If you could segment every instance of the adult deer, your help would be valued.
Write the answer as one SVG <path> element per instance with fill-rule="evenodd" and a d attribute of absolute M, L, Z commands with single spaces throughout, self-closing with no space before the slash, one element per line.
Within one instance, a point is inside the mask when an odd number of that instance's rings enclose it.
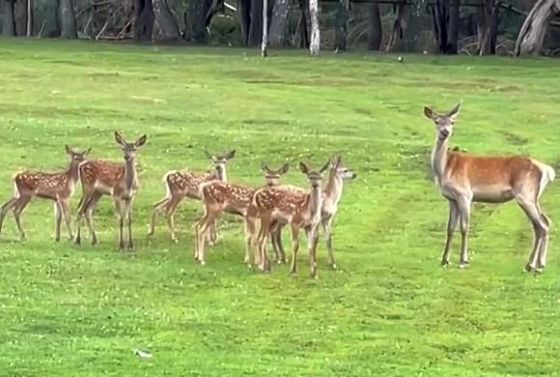
<path fill-rule="evenodd" d="M 116 131 L 114 135 L 116 143 L 122 148 L 125 164 L 99 160 L 88 161 L 80 165 L 79 169 L 83 192 L 78 211 L 76 244 L 81 244 L 81 232 L 82 218 L 85 217 L 92 239 L 92 245 L 96 245 L 98 241 L 93 225 L 92 214 L 100 199 L 104 195 L 112 195 L 119 222 L 119 247 L 122 251 L 125 247 L 123 234 L 124 222 L 126 218 L 128 230 L 128 239 L 127 248 L 133 250 L 132 223 L 132 205 L 134 197 L 139 187 L 135 162 L 136 152 L 147 142 L 147 136 L 143 135 L 133 143 L 128 142 Z"/>
<path fill-rule="evenodd" d="M 300 171 L 307 176 L 309 184 L 309 191 L 294 190 L 281 187 L 269 187 L 258 190 L 254 195 L 253 204 L 256 208 L 258 218 L 260 218 L 261 223 L 256 242 L 261 263 L 260 268 L 266 271 L 271 270 L 266 251 L 266 244 L 268 236 L 273 229 L 275 222 L 290 224 L 292 232 L 292 243 L 293 251 L 291 268 L 290 273 L 296 273 L 297 267 L 297 255 L 299 248 L 299 234 L 302 227 L 307 233 L 310 262 L 310 274 L 312 278 L 317 278 L 316 250 L 318 239 L 318 227 L 321 220 L 321 212 L 323 200 L 321 185 L 323 178 L 323 172 L 329 168 L 330 160 L 320 170 L 312 170 L 304 163 L 300 162 Z"/>
<path fill-rule="evenodd" d="M 340 154 L 338 155 L 331 166 L 328 179 L 323 190 L 323 196 L 321 212 L 321 224 L 325 234 L 325 238 L 328 251 L 329 263 L 332 268 L 336 269 L 332 239 L 332 223 L 338 211 L 338 206 L 343 194 L 344 184 L 345 180 L 352 180 L 356 178 L 357 174 L 346 167 L 342 163 Z M 282 244 L 281 237 L 282 228 L 285 224 L 278 223 L 273 229 L 271 236 L 273 247 L 278 263 L 285 263 L 286 259 L 284 250 Z"/>
<path fill-rule="evenodd" d="M 163 179 L 166 189 L 166 196 L 162 199 L 153 205 L 153 211 L 151 216 L 150 229 L 148 235 L 153 235 L 155 230 L 156 217 L 159 212 L 164 211 L 167 219 L 168 228 L 172 242 L 177 242 L 174 219 L 174 215 L 178 205 L 186 197 L 195 200 L 201 200 L 200 186 L 204 183 L 209 182 L 214 180 L 227 181 L 227 177 L 226 166 L 228 161 L 235 157 L 236 150 L 233 150 L 223 155 L 213 155 L 206 151 L 206 155 L 213 163 L 214 167 L 213 171 L 203 173 L 186 171 L 170 171 L 165 174 Z M 217 238 L 215 224 L 212 224 L 210 236 L 212 244 Z"/>
<path fill-rule="evenodd" d="M 20 216 L 33 197 L 37 197 L 54 201 L 55 221 L 55 240 L 60 241 L 60 230 L 62 217 L 64 217 L 70 239 L 74 238 L 73 237 L 70 217 L 69 204 L 70 199 L 74 192 L 77 181 L 79 176 L 78 169 L 81 163 L 84 162 L 91 149 L 79 152 L 65 146 L 66 153 L 70 156 L 70 166 L 66 172 L 51 173 L 36 171 L 26 171 L 16 174 L 13 179 L 14 191 L 14 196 L 2 205 L 0 212 L 0 233 L 6 215 L 8 211 L 13 210 L 16 224 L 20 233 L 21 238 L 25 239 L 25 233 L 21 225 Z"/>
<path fill-rule="evenodd" d="M 532 224 L 535 238 L 531 254 L 525 270 L 539 272 L 545 268 L 551 222 L 541 209 L 539 200 L 547 185 L 555 179 L 555 173 L 552 167 L 528 157 L 522 156 L 496 156 L 492 157 L 471 155 L 448 150 L 448 144 L 462 103 L 458 103 L 448 114 L 440 114 L 428 107 L 424 107 L 424 115 L 435 123 L 436 138 L 431 157 L 431 163 L 435 176 L 435 180 L 442 194 L 449 202 L 449 216 L 447 230 L 447 237 L 442 257 L 441 264 L 446 267 L 449 263 L 449 255 L 452 238 L 458 222 L 460 222 L 462 241 L 459 267 L 465 267 L 469 264 L 468 249 L 468 236 L 471 202 L 503 203 L 515 199 Z"/>
<path fill-rule="evenodd" d="M 255 222 L 255 211 L 250 208 L 253 201 L 253 197 L 258 188 L 228 182 L 214 181 L 202 185 L 201 189 L 202 201 L 204 205 L 204 214 L 195 227 L 195 249 L 194 258 L 203 265 L 205 264 L 205 241 L 211 226 L 224 212 L 244 217 L 245 222 L 246 238 L 246 244 L 245 263 L 250 264 L 250 250 L 253 243 Z M 280 169 L 276 170 L 271 169 L 263 163 L 262 170 L 265 174 L 265 178 L 267 187 L 277 186 L 280 178 L 283 175 L 289 170 L 289 164 L 284 164 Z"/>

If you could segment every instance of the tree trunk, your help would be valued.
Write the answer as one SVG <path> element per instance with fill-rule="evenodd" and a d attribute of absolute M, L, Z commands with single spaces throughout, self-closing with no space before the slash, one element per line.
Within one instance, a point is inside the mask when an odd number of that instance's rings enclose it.
<path fill-rule="evenodd" d="M 27 0 L 16 0 L 14 7 L 15 32 L 15 35 L 20 36 L 27 36 L 28 16 L 28 4 Z"/>
<path fill-rule="evenodd" d="M 251 0 L 239 0 L 239 8 L 241 28 L 243 41 L 243 44 L 246 45 L 248 44 L 248 40 L 251 21 Z"/>
<path fill-rule="evenodd" d="M 406 4 L 405 0 L 400 0 L 397 6 L 397 13 L 393 25 L 391 34 L 385 50 L 387 52 L 391 51 L 395 46 L 399 40 L 402 40 L 404 33 L 402 22 L 406 8 Z"/>
<path fill-rule="evenodd" d="M 263 10 L 264 12 L 263 0 L 251 0 L 250 19 L 250 24 L 248 37 L 247 41 L 247 45 L 252 47 L 256 47 L 262 42 L 263 20 Z"/>
<path fill-rule="evenodd" d="M 529 54 L 536 55 L 540 55 L 549 24 L 554 17 L 554 16 L 560 13 L 560 0 L 538 0 L 526 18 L 520 30 L 516 43 L 514 52 L 515 56 L 525 55 Z"/>
<path fill-rule="evenodd" d="M 480 56 L 491 54 L 495 54 L 498 30 L 499 16 L 499 12 L 501 5 L 501 0 L 482 0 L 482 5 L 479 9 L 480 18 L 479 16 L 478 45 L 478 51 Z"/>
<path fill-rule="evenodd" d="M 135 0 L 135 16 L 136 16 L 134 28 L 134 36 L 135 40 L 140 41 L 151 41 L 155 17 L 154 14 L 152 0 Z"/>
<path fill-rule="evenodd" d="M 380 12 L 379 4 L 378 0 L 372 0 L 370 8 L 370 19 L 369 42 L 369 49 L 373 51 L 379 50 L 381 46 L 382 36 L 382 26 Z"/>
<path fill-rule="evenodd" d="M 438 50 L 440 53 L 447 54 L 448 52 L 448 35 L 449 1 L 447 0 L 436 0 L 432 13 L 433 17 L 434 29 L 437 42 L 438 46 Z"/>
<path fill-rule="evenodd" d="M 153 0 L 153 4 L 155 16 L 155 19 L 161 31 L 161 39 L 167 41 L 175 41 L 179 39 L 180 35 L 180 31 L 176 20 L 171 10 L 167 0 Z"/>
<path fill-rule="evenodd" d="M 268 53 L 268 49 L 267 51 L 268 45 L 268 0 L 263 0 L 263 4 L 262 19 L 263 19 L 262 34 L 261 53 L 262 57 L 267 57 Z"/>
<path fill-rule="evenodd" d="M 300 43 L 300 47 L 308 49 L 310 46 L 308 27 L 308 9 L 306 0 L 300 0 L 301 17 L 300 18 L 300 32 L 301 38 Z"/>
<path fill-rule="evenodd" d="M 64 38 L 73 39 L 77 39 L 76 19 L 72 0 L 59 0 L 57 14 L 58 28 L 60 31 L 60 37 Z"/>
<path fill-rule="evenodd" d="M 457 54 L 458 50 L 459 25 L 460 13 L 460 0 L 452 0 L 450 8 L 449 22 L 448 35 L 448 41 L 447 45 L 448 47 L 447 54 Z"/>
<path fill-rule="evenodd" d="M 309 46 L 310 55 L 314 56 L 318 56 L 320 52 L 320 36 L 319 13 L 318 0 L 309 0 L 309 6 L 311 25 L 311 33 L 310 48 Z"/>
<path fill-rule="evenodd" d="M 27 18 L 26 29 L 26 36 L 30 38 L 33 34 L 33 30 L 34 10 L 34 4 L 33 0 L 27 0 L 26 3 Z"/>
<path fill-rule="evenodd" d="M 335 18 L 336 18 L 335 27 L 335 35 L 334 48 L 337 50 L 346 50 L 347 27 L 349 7 L 349 0 L 339 0 L 338 7 Z"/>
<path fill-rule="evenodd" d="M 15 30 L 14 7 L 14 1 L 10 0 L 2 0 L 2 34 L 6 36 L 16 36 Z"/>
<path fill-rule="evenodd" d="M 273 7 L 271 20 L 270 21 L 269 44 L 276 47 L 284 47 L 288 45 L 288 14 L 290 6 L 290 0 L 276 0 Z"/>

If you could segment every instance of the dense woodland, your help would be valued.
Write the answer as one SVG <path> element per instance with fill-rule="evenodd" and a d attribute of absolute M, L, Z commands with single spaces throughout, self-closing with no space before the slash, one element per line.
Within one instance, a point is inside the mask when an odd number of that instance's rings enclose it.
<path fill-rule="evenodd" d="M 1 32 L 6 36 L 57 38 L 72 38 L 174 42 L 235 46 L 261 47 L 264 56 L 269 46 L 276 48 L 283 47 L 309 48 L 311 54 L 318 54 L 321 49 L 358 49 L 451 54 L 464 53 L 469 54 L 560 55 L 560 0 L 312 0 L 1 0 Z"/>

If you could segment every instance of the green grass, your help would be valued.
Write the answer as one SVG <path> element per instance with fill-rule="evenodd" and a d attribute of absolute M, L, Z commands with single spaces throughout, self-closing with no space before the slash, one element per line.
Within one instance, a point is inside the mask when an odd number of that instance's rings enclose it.
<path fill-rule="evenodd" d="M 111 199 L 104 198 L 95 217 L 101 245 L 76 247 L 67 240 L 55 244 L 52 204 L 36 199 L 22 217 L 29 240 L 20 243 L 12 217 L 8 216 L 0 242 L 0 376 L 229 376 L 252 375 L 283 376 L 462 376 L 557 375 L 560 370 L 560 261 L 556 238 L 552 237 L 547 272 L 537 277 L 522 272 L 533 240 L 529 224 L 516 205 L 475 205 L 471 236 L 472 264 L 468 270 L 456 269 L 458 237 L 449 270 L 438 267 L 444 239 L 447 207 L 430 178 L 429 155 L 434 136 L 433 126 L 421 116 L 424 104 L 447 110 L 460 99 L 465 100 L 452 143 L 475 153 L 524 153 L 559 167 L 560 69 L 557 61 L 464 57 L 406 56 L 400 65 L 392 55 L 328 54 L 313 60 L 301 52 L 283 52 L 263 61 L 255 51 L 17 40 L 0 40 L 0 131 L 1 145 L 0 197 L 8 199 L 12 192 L 11 175 L 21 168 L 53 170 L 67 166 L 64 143 L 80 148 L 93 147 L 92 157 L 122 160 L 110 133 L 117 129 L 130 139 L 147 132 L 149 144 L 140 151 L 141 188 L 135 202 L 137 253 L 125 254 L 116 251 L 116 231 Z M 319 245 L 319 281 L 309 280 L 307 250 L 300 252 L 300 274 L 290 278 L 287 266 L 276 267 L 269 276 L 247 271 L 242 262 L 244 249 L 242 221 L 229 215 L 221 219 L 222 242 L 209 251 L 205 268 L 194 264 L 192 224 L 201 213 L 201 204 L 185 201 L 178 217 L 180 244 L 171 244 L 162 221 L 153 239 L 145 237 L 151 204 L 165 195 L 161 177 L 166 171 L 179 168 L 208 169 L 203 149 L 219 152 L 237 148 L 238 155 L 229 166 L 230 181 L 261 185 L 260 160 L 277 167 L 287 158 L 293 166 L 285 181 L 305 186 L 304 176 L 294 168 L 300 159 L 317 166 L 339 151 L 345 163 L 358 173 L 358 179 L 347 186 L 335 225 L 335 246 L 340 272 L 327 269 L 325 243 Z M 553 220 L 560 221 L 560 189 L 553 183 L 544 195 L 543 206 Z M 153 360 L 140 359 L 131 352 L 138 347 L 153 352 Z"/>

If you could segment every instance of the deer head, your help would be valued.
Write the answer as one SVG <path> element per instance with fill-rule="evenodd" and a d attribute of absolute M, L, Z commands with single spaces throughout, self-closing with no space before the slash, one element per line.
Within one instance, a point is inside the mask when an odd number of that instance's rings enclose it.
<path fill-rule="evenodd" d="M 267 184 L 267 186 L 277 186 L 279 181 L 280 177 L 288 172 L 289 168 L 289 164 L 285 163 L 280 169 L 275 170 L 271 169 L 263 162 L 261 168 L 264 173 L 265 173 L 265 177 Z"/>
<path fill-rule="evenodd" d="M 117 131 L 114 134 L 116 142 L 120 145 L 122 150 L 124 154 L 124 159 L 128 161 L 134 159 L 136 154 L 136 151 L 146 143 L 147 139 L 146 135 L 141 136 L 139 139 L 132 143 L 127 142 Z"/>
<path fill-rule="evenodd" d="M 78 164 L 84 161 L 85 161 L 87 155 L 91 152 L 91 147 L 86 150 L 81 152 L 76 151 L 68 146 L 69 145 L 65 145 L 65 150 L 67 154 L 71 157 L 71 162 L 74 164 Z"/>
<path fill-rule="evenodd" d="M 338 155 L 337 157 L 336 155 L 334 162 L 331 167 L 331 170 L 333 174 L 341 179 L 346 180 L 351 180 L 356 178 L 357 174 L 354 172 L 350 170 L 345 166 L 342 164 L 340 155 Z"/>
<path fill-rule="evenodd" d="M 317 170 L 311 170 L 307 164 L 300 162 L 300 168 L 301 172 L 307 176 L 310 185 L 313 190 L 318 190 L 321 186 L 323 178 L 323 174 L 328 168 L 330 164 L 330 160 L 327 160 L 327 162 L 321 169 Z"/>
<path fill-rule="evenodd" d="M 218 173 L 218 179 L 225 181 L 226 179 L 226 167 L 227 161 L 235 157 L 236 150 L 232 150 L 226 154 L 220 155 L 216 155 L 212 154 L 207 151 L 205 151 L 206 156 L 213 162 L 215 171 Z"/>
<path fill-rule="evenodd" d="M 440 114 L 428 107 L 424 107 L 424 114 L 426 117 L 434 122 L 437 134 L 438 139 L 442 141 L 446 140 L 452 134 L 454 123 L 459 113 L 460 108 L 462 104 L 461 100 L 453 109 L 446 114 Z"/>

